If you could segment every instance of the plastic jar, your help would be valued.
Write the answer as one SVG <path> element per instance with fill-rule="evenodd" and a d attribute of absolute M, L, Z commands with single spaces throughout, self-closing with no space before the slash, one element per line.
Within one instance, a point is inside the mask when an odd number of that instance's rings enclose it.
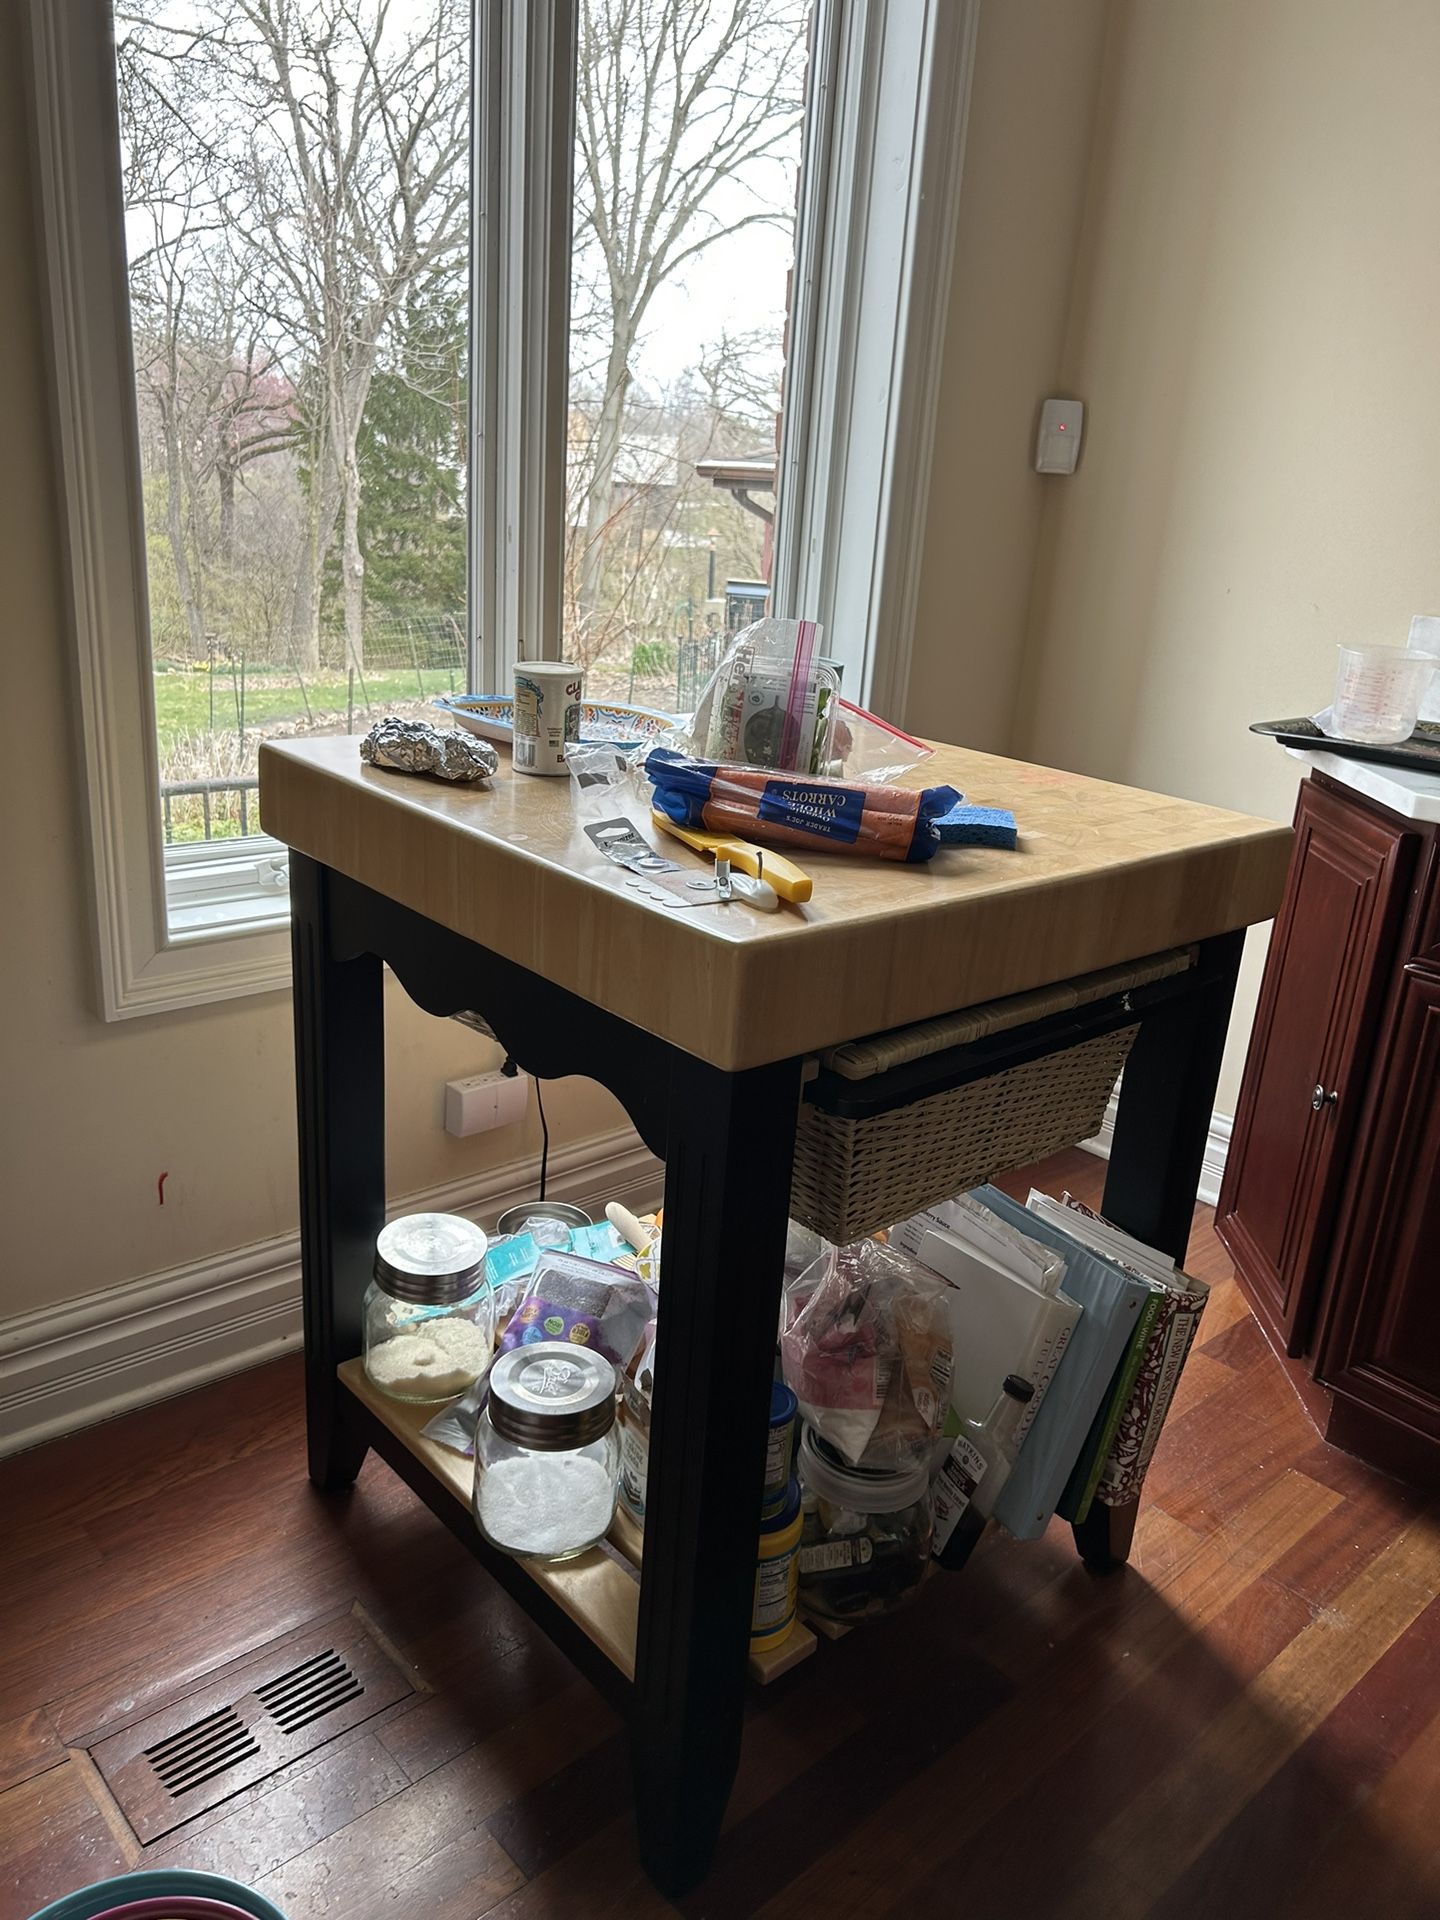
<path fill-rule="evenodd" d="M 781 1380 L 772 1384 L 762 1498 L 762 1518 L 768 1520 L 786 1506 L 793 1473 L 794 1436 L 798 1405 L 794 1392 Z"/>
<path fill-rule="evenodd" d="M 551 1341 L 520 1347 L 499 1356 L 490 1372 L 487 1401 L 476 1430 L 473 1512 L 481 1532 L 492 1545 L 516 1557 L 563 1560 L 585 1551 L 604 1537 L 613 1521 L 618 1487 L 619 1451 L 616 1429 L 616 1375 L 603 1354 L 565 1342 Z"/>
<path fill-rule="evenodd" d="M 485 1267 L 487 1237 L 480 1228 L 461 1216 L 420 1212 L 387 1224 L 377 1239 L 372 1282 L 362 1303 L 364 1368 L 371 1382 L 389 1397 L 408 1402 L 442 1402 L 464 1392 L 488 1367 L 494 1347 L 494 1303 Z"/>
<path fill-rule="evenodd" d="M 752 1615 L 750 1646 L 752 1652 L 766 1651 L 783 1643 L 794 1625 L 798 1601 L 798 1558 L 802 1529 L 801 1493 L 798 1481 L 791 1477 L 776 1513 L 762 1521 Z"/>
<path fill-rule="evenodd" d="M 933 1535 L 933 1516 L 928 1481 L 928 1461 L 922 1458 L 913 1469 L 895 1472 L 854 1468 L 807 1425 L 802 1427 L 798 1464 L 803 1491 L 803 1527 L 798 1562 L 800 1604 L 808 1611 L 843 1624 L 892 1612 L 912 1597 L 928 1571 Z"/>

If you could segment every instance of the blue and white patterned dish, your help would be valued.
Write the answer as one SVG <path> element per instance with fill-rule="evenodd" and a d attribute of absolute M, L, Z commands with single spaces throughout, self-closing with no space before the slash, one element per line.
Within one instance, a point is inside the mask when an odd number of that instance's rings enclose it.
<path fill-rule="evenodd" d="M 581 739 L 588 742 L 607 743 L 628 747 L 662 739 L 676 727 L 674 717 L 649 708 L 621 703 L 586 701 L 582 702 Z M 471 695 L 445 695 L 434 698 L 430 703 L 472 734 L 485 739 L 509 743 L 513 735 L 513 700 L 511 696 Z"/>

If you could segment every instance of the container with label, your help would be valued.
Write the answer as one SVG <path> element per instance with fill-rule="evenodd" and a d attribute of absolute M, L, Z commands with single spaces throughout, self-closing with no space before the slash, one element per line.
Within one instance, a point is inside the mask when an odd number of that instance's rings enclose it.
<path fill-rule="evenodd" d="M 514 682 L 513 729 L 513 767 L 516 772 L 554 776 L 568 773 L 564 752 L 566 744 L 580 741 L 583 670 L 561 662 L 539 660 L 516 663 Z"/>
<path fill-rule="evenodd" d="M 798 1559 L 800 1604 L 808 1612 L 844 1624 L 889 1613 L 912 1597 L 927 1573 L 932 1547 L 933 1519 L 926 1458 L 902 1472 L 855 1468 L 807 1425 L 802 1427 L 798 1463 L 803 1492 L 803 1531 Z"/>
<path fill-rule="evenodd" d="M 775 1381 L 772 1386 L 761 1510 L 762 1519 L 769 1519 L 785 1505 L 792 1477 L 795 1427 L 798 1410 L 796 1395 L 783 1381 Z"/>
<path fill-rule="evenodd" d="M 801 1494 L 797 1480 L 791 1478 L 776 1512 L 762 1522 L 758 1555 L 750 1641 L 751 1652 L 766 1651 L 782 1644 L 793 1628 L 798 1602 L 798 1558 L 802 1529 Z"/>

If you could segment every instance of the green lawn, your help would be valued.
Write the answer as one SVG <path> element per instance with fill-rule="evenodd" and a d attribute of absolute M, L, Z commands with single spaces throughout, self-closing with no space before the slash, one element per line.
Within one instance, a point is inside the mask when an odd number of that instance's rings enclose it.
<path fill-rule="evenodd" d="M 347 678 L 343 673 L 323 670 L 314 677 L 306 674 L 303 693 L 298 678 L 277 671 L 247 674 L 244 693 L 244 717 L 247 730 L 305 716 L 307 697 L 311 714 L 345 715 L 347 708 Z M 156 671 L 154 683 L 159 748 L 162 755 L 183 735 L 205 735 L 211 728 L 211 679 L 205 672 Z M 463 673 L 440 669 L 406 669 L 366 670 L 363 687 L 357 674 L 354 692 L 357 720 L 366 713 L 365 694 L 371 707 L 380 708 L 402 701 L 413 701 L 437 694 L 464 690 Z M 224 669 L 217 669 L 213 678 L 213 728 L 232 731 L 237 725 L 237 686 Z"/>

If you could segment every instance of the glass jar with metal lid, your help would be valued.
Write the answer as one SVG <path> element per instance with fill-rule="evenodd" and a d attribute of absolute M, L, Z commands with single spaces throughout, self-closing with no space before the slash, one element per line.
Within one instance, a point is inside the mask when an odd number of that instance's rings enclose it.
<path fill-rule="evenodd" d="M 366 1293 L 363 1310 L 364 1366 L 369 1379 L 388 1396 L 409 1402 L 438 1403 L 462 1393 L 485 1371 L 494 1350 L 494 1305 L 485 1265 L 487 1238 L 482 1229 L 463 1217 L 441 1213 L 418 1213 L 397 1219 L 384 1227 L 376 1243 L 373 1280 Z"/>
<path fill-rule="evenodd" d="M 482 1533 L 493 1545 L 514 1556 L 559 1560 L 581 1553 L 604 1537 L 613 1520 L 618 1486 L 619 1450 L 616 1428 L 616 1374 L 610 1362 L 596 1351 L 561 1341 L 548 1340 L 500 1354 L 489 1376 L 487 1401 L 476 1431 L 473 1512 Z"/>

